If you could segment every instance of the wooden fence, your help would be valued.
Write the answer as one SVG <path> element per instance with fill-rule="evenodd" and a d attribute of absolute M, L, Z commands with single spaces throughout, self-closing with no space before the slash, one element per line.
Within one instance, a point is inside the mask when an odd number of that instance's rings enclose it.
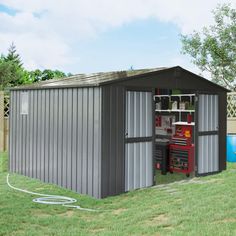
<path fill-rule="evenodd" d="M 5 92 L 0 91 L 0 152 L 9 150 L 8 149 L 8 143 L 9 125 L 9 96 L 5 94 L 3 93 Z"/>
<path fill-rule="evenodd" d="M 236 134 L 236 92 L 232 92 L 227 94 L 227 131 L 228 135 L 230 133 Z"/>

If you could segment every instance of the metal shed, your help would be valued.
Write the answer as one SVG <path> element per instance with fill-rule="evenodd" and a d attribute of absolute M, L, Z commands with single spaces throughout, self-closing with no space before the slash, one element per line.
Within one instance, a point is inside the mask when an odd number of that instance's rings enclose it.
<path fill-rule="evenodd" d="M 47 81 L 31 85 L 11 89 L 10 114 L 10 162 L 9 167 L 11 171 L 47 182 L 59 185 L 82 194 L 86 194 L 98 198 L 119 194 L 134 189 L 151 186 L 154 180 L 153 157 L 154 153 L 155 129 L 154 125 L 155 107 L 153 96 L 157 87 L 161 89 L 176 89 L 191 90 L 196 94 L 195 101 L 195 157 L 194 170 L 196 175 L 204 175 L 216 173 L 226 169 L 226 89 L 178 66 L 177 67 L 115 72 L 72 76 L 64 79 Z"/>

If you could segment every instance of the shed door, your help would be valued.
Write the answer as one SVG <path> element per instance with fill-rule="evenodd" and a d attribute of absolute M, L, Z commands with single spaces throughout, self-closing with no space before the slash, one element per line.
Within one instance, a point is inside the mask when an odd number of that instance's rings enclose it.
<path fill-rule="evenodd" d="M 152 97 L 152 92 L 130 91 L 126 91 L 126 124 L 125 129 L 126 135 L 125 142 L 125 191 L 141 188 L 153 185 L 153 126 Z"/>
<path fill-rule="evenodd" d="M 200 94 L 197 97 L 198 103 L 197 107 L 196 138 L 196 157 L 197 175 L 201 175 L 213 173 L 219 171 L 219 99 L 218 95 Z"/>

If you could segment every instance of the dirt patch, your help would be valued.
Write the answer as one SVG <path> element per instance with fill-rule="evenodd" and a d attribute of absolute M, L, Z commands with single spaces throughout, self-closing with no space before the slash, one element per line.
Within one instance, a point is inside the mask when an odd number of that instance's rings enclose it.
<path fill-rule="evenodd" d="M 32 211 L 32 215 L 39 217 L 46 218 L 51 216 L 52 215 L 45 212 L 44 211 L 39 209 L 36 209 Z"/>
<path fill-rule="evenodd" d="M 170 226 L 169 221 L 169 217 L 165 214 L 161 214 L 159 215 L 158 215 L 150 219 L 145 222 L 145 225 L 151 226 L 160 225 L 168 225 L 169 228 Z"/>
<path fill-rule="evenodd" d="M 128 209 L 122 208 L 118 208 L 120 209 L 113 210 L 113 214 L 116 215 L 118 215 L 126 211 Z"/>
<path fill-rule="evenodd" d="M 94 234 L 96 234 L 104 231 L 106 229 L 102 228 L 93 228 L 95 229 L 90 229 L 89 231 Z"/>
<path fill-rule="evenodd" d="M 214 222 L 217 223 L 235 223 L 236 222 L 236 218 L 227 218 L 220 220 Z"/>
<path fill-rule="evenodd" d="M 69 218 L 74 216 L 74 211 L 70 210 L 67 211 L 63 213 L 59 214 L 59 216 L 66 217 L 68 217 Z"/>

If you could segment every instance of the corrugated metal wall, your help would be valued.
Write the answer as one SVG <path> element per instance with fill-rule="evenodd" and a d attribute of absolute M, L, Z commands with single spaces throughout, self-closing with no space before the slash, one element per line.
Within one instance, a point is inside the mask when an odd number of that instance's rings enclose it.
<path fill-rule="evenodd" d="M 199 134 L 198 141 L 198 174 L 204 174 L 219 171 L 219 113 L 219 100 L 218 95 L 213 95 L 202 94 L 199 95 L 198 110 L 198 130 Z"/>
<path fill-rule="evenodd" d="M 66 89 L 28 90 L 28 96 L 29 102 L 28 115 L 20 114 L 21 106 L 21 91 L 11 91 L 11 98 L 10 135 L 10 170 L 31 177 L 40 179 L 46 182 L 54 183 L 81 193 L 90 195 L 99 198 L 101 197 L 101 88 L 70 88 Z"/>
<path fill-rule="evenodd" d="M 152 102 L 153 104 L 152 96 L 152 92 L 136 91 L 126 91 L 126 135 L 125 156 L 125 190 L 127 191 L 153 185 L 153 138 L 152 140 L 153 132 L 153 119 Z M 147 142 L 147 137 L 149 139 Z"/>
<path fill-rule="evenodd" d="M 151 186 L 153 185 L 153 158 L 152 149 L 153 143 L 151 142 L 142 142 L 138 143 L 130 143 L 126 144 L 126 148 L 125 169 L 125 191 Z"/>
<path fill-rule="evenodd" d="M 150 92 L 128 91 L 127 90 L 126 99 L 126 136 L 127 138 L 138 137 L 148 137 L 152 136 L 152 129 L 153 125 L 152 121 L 152 93 Z"/>
<path fill-rule="evenodd" d="M 199 95 L 199 114 L 198 112 L 199 118 L 199 131 L 218 131 L 219 127 L 219 114 L 218 105 L 219 107 L 218 95 L 211 95 L 201 94 L 203 95 Z"/>
<path fill-rule="evenodd" d="M 214 172 L 219 171 L 219 144 L 218 135 L 210 135 L 208 136 L 199 136 L 198 151 L 199 149 L 198 158 L 198 173 L 200 174 Z"/>
<path fill-rule="evenodd" d="M 125 96 L 124 87 L 112 86 L 106 86 L 102 88 L 103 103 L 102 101 L 102 182 L 101 180 L 102 188 L 102 197 L 119 194 L 125 192 L 125 182 L 124 178 L 125 174 L 124 167 L 125 159 L 124 140 L 125 104 L 124 106 Z"/>

